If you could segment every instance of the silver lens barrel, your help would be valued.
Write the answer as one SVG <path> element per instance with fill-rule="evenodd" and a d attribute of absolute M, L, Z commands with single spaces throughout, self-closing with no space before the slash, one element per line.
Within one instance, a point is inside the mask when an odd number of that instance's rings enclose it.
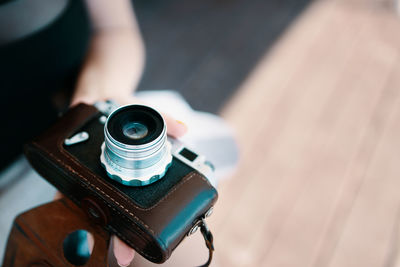
<path fill-rule="evenodd" d="M 101 163 L 106 170 L 109 177 L 125 185 L 134 186 L 143 186 L 154 182 L 163 177 L 172 160 L 171 151 L 171 146 L 167 138 L 167 131 L 165 122 L 158 112 L 146 106 L 138 105 L 131 105 L 119 108 L 110 114 L 105 124 L 104 131 L 105 140 L 101 147 L 102 152 L 100 158 Z"/>

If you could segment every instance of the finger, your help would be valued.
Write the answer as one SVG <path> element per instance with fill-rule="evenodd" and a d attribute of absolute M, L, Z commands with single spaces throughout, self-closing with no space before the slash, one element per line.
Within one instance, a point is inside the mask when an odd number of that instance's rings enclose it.
<path fill-rule="evenodd" d="M 89 232 L 87 232 L 87 241 L 90 254 L 92 253 L 94 245 L 94 239 L 93 235 Z"/>
<path fill-rule="evenodd" d="M 71 107 L 77 105 L 75 104 L 83 103 L 91 105 L 95 103 L 98 100 L 95 97 L 91 96 L 77 96 L 72 99 L 70 105 Z"/>
<path fill-rule="evenodd" d="M 74 95 L 72 99 L 71 100 L 70 106 L 73 106 L 79 103 L 83 103 L 87 104 L 92 105 L 98 101 L 114 100 L 117 103 L 121 105 L 136 104 L 144 104 L 141 101 L 134 97 L 130 95 L 126 95 L 120 96 L 119 95 L 112 97 L 114 96 L 108 96 L 99 94 L 95 94 L 91 93 L 92 94 L 84 94 Z"/>
<path fill-rule="evenodd" d="M 187 126 L 183 122 L 174 119 L 168 115 L 164 114 L 162 114 L 163 117 L 167 125 L 167 127 L 168 135 L 169 135 L 176 138 L 182 137 L 188 130 Z"/>
<path fill-rule="evenodd" d="M 53 198 L 55 200 L 61 199 L 61 198 L 65 196 L 59 191 L 56 191 L 56 192 Z"/>
<path fill-rule="evenodd" d="M 133 249 L 127 245 L 117 237 L 113 235 L 113 249 L 114 255 L 117 261 L 120 266 L 128 266 L 131 262 L 133 260 L 134 256 L 135 253 Z"/>

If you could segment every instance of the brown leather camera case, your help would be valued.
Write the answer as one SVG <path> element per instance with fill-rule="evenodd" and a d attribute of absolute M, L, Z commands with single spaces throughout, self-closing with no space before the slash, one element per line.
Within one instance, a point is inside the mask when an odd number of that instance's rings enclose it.
<path fill-rule="evenodd" d="M 122 185 L 118 185 L 100 173 L 85 165 L 66 149 L 63 145 L 64 140 L 72 135 L 81 127 L 97 116 L 99 116 L 99 112 L 94 106 L 79 104 L 71 109 L 56 122 L 51 128 L 24 147 L 26 156 L 34 168 L 47 180 L 84 210 L 89 217 L 109 231 L 116 235 L 149 260 L 156 263 L 161 263 L 167 260 L 173 251 L 191 229 L 205 214 L 213 205 L 217 199 L 217 192 L 205 177 L 195 170 L 192 170 L 172 184 L 163 195 L 148 205 L 141 205 L 126 193 Z M 148 185 L 145 190 L 151 190 L 152 185 Z"/>

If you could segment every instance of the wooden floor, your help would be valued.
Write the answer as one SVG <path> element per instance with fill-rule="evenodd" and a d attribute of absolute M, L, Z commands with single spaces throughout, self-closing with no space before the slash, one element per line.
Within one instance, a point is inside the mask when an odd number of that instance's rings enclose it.
<path fill-rule="evenodd" d="M 173 89 L 179 91 L 195 109 L 217 112 L 235 91 L 265 52 L 271 47 L 285 30 L 312 0 L 204 0 L 198 1 L 176 0 L 161 1 L 149 0 L 134 0 L 135 8 L 146 45 L 147 55 L 146 69 L 138 89 Z"/>
<path fill-rule="evenodd" d="M 400 19 L 390 1 L 368 0 L 325 0 L 312 3 L 263 57 L 222 112 L 224 116 L 236 130 L 241 149 L 241 164 L 235 176 L 220 185 L 220 201 L 210 221 L 215 233 L 216 249 L 220 266 L 316 266 L 358 267 L 379 266 L 400 266 Z"/>

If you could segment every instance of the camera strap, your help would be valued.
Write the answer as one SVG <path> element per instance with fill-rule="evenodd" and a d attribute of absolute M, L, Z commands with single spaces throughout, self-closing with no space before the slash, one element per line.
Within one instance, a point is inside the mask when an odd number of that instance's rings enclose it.
<path fill-rule="evenodd" d="M 209 252 L 209 256 L 207 262 L 199 267 L 208 267 L 211 263 L 214 250 L 213 240 L 213 236 L 206 223 L 204 217 L 201 221 L 200 226 L 200 230 L 205 240 L 206 247 L 208 248 Z"/>

